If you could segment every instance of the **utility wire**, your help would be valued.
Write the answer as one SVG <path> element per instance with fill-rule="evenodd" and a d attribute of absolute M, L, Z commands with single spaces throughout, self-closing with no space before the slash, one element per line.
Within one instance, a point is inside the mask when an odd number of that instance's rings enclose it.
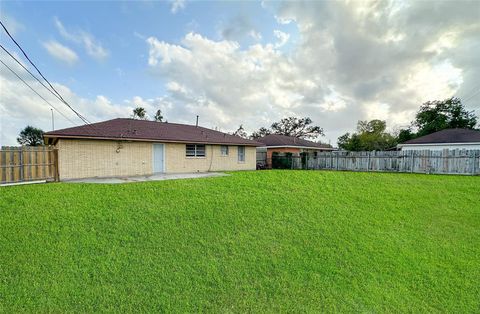
<path fill-rule="evenodd" d="M 10 38 L 21 51 L 25 57 L 29 62 L 36 70 L 39 74 L 51 88 L 60 98 L 62 102 L 70 108 L 84 123 L 89 124 L 90 124 L 90 122 L 78 112 L 69 104 L 65 101 L 61 95 L 45 77 L 42 73 L 37 67 L 31 60 L 28 56 L 27 54 L 13 37 L 9 32 L 5 25 L 0 21 L 0 25 L 2 26 L 4 30 Z"/>
<path fill-rule="evenodd" d="M 468 92 L 464 93 L 463 96 L 459 96 L 457 95 L 456 97 L 461 99 L 464 100 L 466 98 L 470 98 L 472 92 L 476 93 L 477 88 L 480 88 L 480 85 L 477 85 Z"/>
<path fill-rule="evenodd" d="M 480 89 L 478 90 L 474 93 L 470 95 L 470 96 L 463 100 L 466 101 L 467 101 L 474 97 L 476 95 L 480 93 Z"/>
<path fill-rule="evenodd" d="M 0 62 L 9 70 L 20 80 L 36 94 L 42 99 L 56 111 L 61 115 L 67 120 L 73 124 L 73 125 L 77 126 L 77 124 L 70 119 L 60 111 L 47 100 L 33 88 L 11 68 L 0 59 Z"/>
<path fill-rule="evenodd" d="M 58 99 L 63 102 L 62 99 L 47 86 L 36 76 L 27 68 L 12 54 L 5 48 L 0 44 L 0 48 L 4 50 L 9 56 L 27 72 L 36 80 L 46 89 L 54 96 Z"/>

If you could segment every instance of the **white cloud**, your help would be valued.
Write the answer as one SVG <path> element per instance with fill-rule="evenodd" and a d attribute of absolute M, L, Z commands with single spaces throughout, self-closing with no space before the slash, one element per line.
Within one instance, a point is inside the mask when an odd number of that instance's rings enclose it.
<path fill-rule="evenodd" d="M 290 35 L 286 33 L 279 30 L 274 30 L 274 35 L 278 40 L 278 42 L 274 44 L 276 48 L 279 48 L 285 45 L 288 41 L 290 37 Z"/>
<path fill-rule="evenodd" d="M 75 32 L 68 31 L 60 20 L 55 16 L 54 21 L 55 25 L 59 33 L 66 39 L 83 46 L 88 55 L 98 60 L 102 60 L 109 56 L 108 50 L 104 48 L 102 44 L 89 33 L 82 30 L 79 30 Z"/>
<path fill-rule="evenodd" d="M 259 41 L 262 39 L 262 35 L 258 32 L 254 30 L 252 30 L 249 32 L 249 36 L 254 39 L 254 40 Z"/>
<path fill-rule="evenodd" d="M 6 15 L 1 9 L 0 12 L 0 20 L 4 23 L 6 27 L 12 35 L 14 35 L 20 31 L 21 31 L 25 30 L 25 26 L 19 22 L 14 18 L 12 16 Z"/>
<path fill-rule="evenodd" d="M 184 9 L 186 5 L 186 1 L 184 0 L 175 0 L 171 1 L 171 11 L 174 15 L 175 14 L 179 11 Z"/>
<path fill-rule="evenodd" d="M 277 22 L 278 23 L 284 25 L 290 24 L 293 20 L 292 19 L 284 18 L 280 17 L 275 15 L 276 16 L 274 16 Z"/>
<path fill-rule="evenodd" d="M 170 44 L 152 37 L 147 40 L 150 47 L 149 56 L 149 64 L 156 73 L 171 80 L 166 86 L 169 93 L 167 99 L 174 104 L 178 112 L 188 117 L 200 113 L 207 124 L 226 130 L 232 129 L 241 123 L 252 130 L 260 126 L 259 123 L 270 122 L 290 114 L 301 113 L 300 107 L 304 102 L 317 107 L 318 114 L 324 111 L 320 105 L 324 102 L 323 97 L 324 88 L 319 80 L 305 77 L 298 70 L 289 58 L 281 53 L 271 44 L 264 45 L 256 44 L 243 51 L 237 42 L 225 40 L 214 41 L 194 33 L 189 33 L 184 38 L 181 45 Z M 317 115 L 317 123 L 321 122 Z"/>
<path fill-rule="evenodd" d="M 0 145 L 17 145 L 16 138 L 21 129 L 28 125 L 32 125 L 48 132 L 51 128 L 51 106 L 43 100 L 20 81 L 6 68 L 0 64 Z M 64 98 L 69 103 L 77 110 L 93 122 L 119 117 L 128 117 L 132 109 L 126 104 L 120 104 L 112 103 L 109 99 L 104 96 L 99 95 L 93 99 L 87 99 L 76 94 L 65 85 L 52 82 L 54 86 Z M 24 80 L 29 84 L 67 118 L 54 110 L 55 122 L 56 128 L 64 128 L 82 124 L 81 120 L 69 109 L 31 77 L 27 76 L 23 76 Z M 8 57 L 5 53 L 0 53 L 0 57 L 17 73 L 22 73 L 22 68 Z M 72 124 L 69 120 L 73 121 L 76 124 Z"/>
<path fill-rule="evenodd" d="M 52 40 L 45 42 L 43 44 L 44 47 L 50 55 L 59 60 L 65 62 L 70 65 L 71 65 L 77 62 L 79 58 L 77 54 L 71 49 L 63 45 L 56 41 Z"/>
<path fill-rule="evenodd" d="M 295 22 L 299 31 L 297 43 L 286 53 L 279 49 L 289 41 L 289 34 L 277 30 L 273 31 L 278 42 L 241 47 L 237 41 L 251 30 L 252 23 L 246 18 L 236 18 L 237 22 L 222 31 L 223 40 L 216 41 L 194 33 L 187 34 L 179 46 L 149 37 L 149 65 L 160 78 L 169 82 L 167 100 L 187 117 L 199 112 L 207 114 L 208 123 L 227 129 L 243 123 L 250 131 L 288 115 L 309 116 L 326 130 L 327 138 L 335 143 L 338 136 L 347 131 L 354 130 L 357 120 L 375 118 L 385 119 L 391 128 L 410 121 L 418 108 L 424 101 L 447 98 L 467 87 L 472 91 L 479 73 L 479 59 L 473 56 L 480 52 L 480 41 L 476 35 L 480 29 L 480 21 L 469 3 L 456 4 L 445 2 L 430 4 L 419 2 L 401 6 L 393 2 L 352 2 L 348 4 L 339 2 L 288 2 L 281 5 L 275 17 L 280 24 Z M 446 18 L 437 12 L 451 12 Z"/>
<path fill-rule="evenodd" d="M 224 25 L 217 40 L 192 32 L 185 35 L 179 45 L 152 37 L 146 39 L 149 51 L 148 66 L 160 84 L 165 84 L 166 94 L 150 99 L 134 97 L 121 103 L 114 103 L 104 95 L 88 99 L 76 95 L 65 86 L 58 85 L 87 117 L 95 121 L 120 116 L 129 116 L 133 107 L 143 105 L 151 116 L 159 108 L 170 122 L 193 123 L 198 113 L 202 125 L 230 131 L 242 124 L 250 131 L 289 115 L 310 116 L 316 124 L 324 127 L 327 136 L 324 140 L 335 143 L 339 135 L 355 129 L 357 120 L 377 118 L 386 119 L 390 127 L 408 124 L 421 103 L 428 100 L 441 99 L 456 94 L 467 96 L 475 94 L 466 104 L 480 103 L 480 93 L 476 94 L 480 72 L 480 47 L 478 10 L 474 2 L 413 2 L 409 3 L 384 1 L 374 2 L 286 2 L 279 5 L 275 12 L 279 24 L 294 23 L 299 30 L 287 53 L 282 47 L 289 39 L 288 34 L 277 30 L 274 42 L 244 46 L 239 43 L 252 36 L 256 29 L 251 17 L 239 17 Z M 49 129 L 49 108 L 13 78 L 2 72 L 0 107 L 3 116 L 13 117 L 2 123 L 3 133 L 14 139 L 20 127 L 27 123 L 38 123 L 41 128 Z M 64 38 L 85 45 L 80 33 L 68 31 L 58 22 L 56 26 Z"/>

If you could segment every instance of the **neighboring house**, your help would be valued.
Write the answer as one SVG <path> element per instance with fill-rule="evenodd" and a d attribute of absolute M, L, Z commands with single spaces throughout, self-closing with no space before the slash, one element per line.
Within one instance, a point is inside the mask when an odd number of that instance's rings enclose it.
<path fill-rule="evenodd" d="M 273 152 L 284 153 L 291 153 L 295 156 L 299 156 L 301 152 L 302 153 L 308 153 L 313 156 L 316 155 L 316 152 L 327 151 L 331 151 L 335 150 L 331 145 L 318 143 L 294 137 L 287 136 L 283 135 L 272 134 L 255 140 L 265 145 L 261 147 L 257 147 L 257 152 L 262 153 L 266 153 L 266 159 L 270 160 Z"/>
<path fill-rule="evenodd" d="M 402 151 L 409 150 L 434 150 L 455 149 L 480 150 L 480 131 L 468 129 L 446 129 L 431 134 L 410 140 L 396 146 Z"/>
<path fill-rule="evenodd" d="M 256 142 L 202 127 L 191 125 L 119 118 L 98 123 L 48 132 L 44 134 L 44 140 L 46 144 L 54 145 L 58 150 L 58 164 L 60 180 L 78 178 L 150 175 L 156 173 L 177 173 L 219 171 L 250 170 L 256 170 L 256 146 L 262 145 Z"/>

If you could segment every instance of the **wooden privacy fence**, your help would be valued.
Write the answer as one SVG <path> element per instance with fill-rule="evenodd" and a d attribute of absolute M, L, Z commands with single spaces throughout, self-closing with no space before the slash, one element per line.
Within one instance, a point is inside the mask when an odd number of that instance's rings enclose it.
<path fill-rule="evenodd" d="M 399 172 L 424 173 L 441 174 L 463 174 L 476 175 L 480 174 L 480 150 L 443 150 L 439 151 L 425 150 L 417 151 L 413 150 L 411 151 L 389 151 L 367 152 L 339 152 L 319 153 L 316 158 L 307 162 L 307 167 L 314 169 L 349 170 L 356 171 L 376 171 Z"/>
<path fill-rule="evenodd" d="M 0 150 L 0 184 L 25 182 L 42 180 L 57 181 L 58 179 L 58 154 L 57 150 L 50 146 L 41 146 L 33 147 L 23 146 L 21 147 L 2 147 Z"/>
<path fill-rule="evenodd" d="M 278 156 L 276 162 L 272 158 L 271 165 L 279 164 L 283 166 L 279 168 L 302 169 L 319 169 L 357 171 L 409 172 L 414 173 L 449 174 L 480 175 L 480 150 L 445 150 L 437 151 L 427 150 L 415 151 L 400 151 L 346 152 L 320 152 L 315 156 Z"/>

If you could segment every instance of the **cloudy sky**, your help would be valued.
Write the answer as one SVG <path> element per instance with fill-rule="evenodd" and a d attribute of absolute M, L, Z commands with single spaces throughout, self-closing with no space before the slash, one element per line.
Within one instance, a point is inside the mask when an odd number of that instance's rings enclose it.
<path fill-rule="evenodd" d="M 176 0 L 168 2 L 93 2 L 0 2 L 0 18 L 31 58 L 70 104 L 93 122 L 118 117 L 129 117 L 134 106 L 143 106 L 151 116 L 160 108 L 169 122 L 194 123 L 196 115 L 200 115 L 200 125 L 232 131 L 242 123 L 249 132 L 287 116 L 308 116 L 325 129 L 324 142 L 335 144 L 338 136 L 355 128 L 358 119 L 385 119 L 392 130 L 408 125 L 421 102 L 455 96 L 460 97 L 469 109 L 480 113 L 480 1 L 381 1 L 313 2 L 209 2 Z M 14 145 L 16 136 L 25 125 L 32 125 L 47 130 L 51 129 L 51 108 L 0 63 L 0 145 Z M 55 111 L 55 127 L 62 128 L 82 124 L 78 118 L 30 77 L 2 51 L 0 58 L 66 117 Z M 27 64 L 21 53 L 2 31 L 0 43 Z"/>

